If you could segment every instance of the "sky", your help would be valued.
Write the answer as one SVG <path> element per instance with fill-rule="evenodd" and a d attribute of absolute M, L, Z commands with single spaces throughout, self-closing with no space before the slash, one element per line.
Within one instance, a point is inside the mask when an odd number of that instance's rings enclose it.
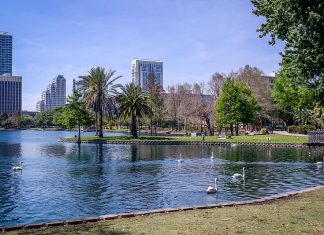
<path fill-rule="evenodd" d="M 19 75 L 23 77 L 23 110 L 33 111 L 43 91 L 55 76 L 63 74 L 67 81 L 67 93 L 71 93 L 73 79 L 81 75 L 86 75 L 92 66 L 100 66 L 110 69 L 116 70 L 116 75 L 124 76 L 118 81 L 123 84 L 131 82 L 131 60 L 135 58 L 163 60 L 164 66 L 164 88 L 179 83 L 207 82 L 214 72 L 230 73 L 248 64 L 259 68 L 266 74 L 279 69 L 280 57 L 278 53 L 283 50 L 282 42 L 272 47 L 268 43 L 268 38 L 260 39 L 257 30 L 266 19 L 252 15 L 253 5 L 247 0 L 119 0 L 14 0 L 6 1 L 2 0 L 1 4 L 0 19 L 0 31 L 8 32 L 13 35 L 13 75 Z"/>

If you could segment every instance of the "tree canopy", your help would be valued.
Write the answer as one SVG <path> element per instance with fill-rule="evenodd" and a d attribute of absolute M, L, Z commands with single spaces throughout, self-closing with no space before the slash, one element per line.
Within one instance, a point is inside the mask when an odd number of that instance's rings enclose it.
<path fill-rule="evenodd" d="M 314 97 L 319 104 L 324 105 L 324 80 L 323 82 L 324 73 L 324 5 L 322 0 L 251 0 L 255 7 L 252 12 L 258 16 L 263 16 L 267 19 L 258 30 L 261 38 L 268 34 L 271 38 L 269 44 L 274 45 L 277 39 L 282 40 L 285 44 L 285 49 L 282 54 L 282 66 L 288 77 L 295 79 L 301 84 L 315 89 Z"/>
<path fill-rule="evenodd" d="M 238 122 L 249 123 L 254 122 L 256 113 L 259 109 L 257 102 L 252 93 L 251 88 L 247 87 L 248 86 L 241 82 L 236 82 L 232 79 L 229 79 L 224 82 L 221 94 L 216 104 L 217 114 L 216 118 L 219 126 L 229 125 L 231 130 L 231 134 L 233 135 L 233 125 L 236 125 L 236 131 L 238 135 Z"/>

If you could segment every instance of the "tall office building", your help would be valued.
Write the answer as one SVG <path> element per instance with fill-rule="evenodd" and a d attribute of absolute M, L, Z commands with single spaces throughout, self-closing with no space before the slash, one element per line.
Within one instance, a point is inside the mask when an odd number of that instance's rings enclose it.
<path fill-rule="evenodd" d="M 64 75 L 59 75 L 53 79 L 51 83 L 52 84 L 49 84 L 46 90 L 42 93 L 41 97 L 41 101 L 37 102 L 36 107 L 36 112 L 43 112 L 48 110 L 52 110 L 58 107 L 65 106 L 66 104 L 66 79 L 62 76 Z"/>
<path fill-rule="evenodd" d="M 9 33 L 0 31 L 0 113 L 15 114 L 21 114 L 22 106 L 22 76 L 12 76 L 12 37 Z"/>
<path fill-rule="evenodd" d="M 5 113 L 12 114 L 16 113 L 21 114 L 22 100 L 22 78 L 23 77 L 19 76 L 0 75 L 0 113 Z"/>
<path fill-rule="evenodd" d="M 12 75 L 12 35 L 6 32 L 0 32 L 0 75 L 6 74 L 7 75 Z"/>
<path fill-rule="evenodd" d="M 131 63 L 132 75 L 132 81 L 134 84 L 139 86 L 144 89 L 147 89 L 148 82 L 148 78 L 150 74 L 154 74 L 155 80 L 155 85 L 160 85 L 163 89 L 163 62 L 161 61 L 149 60 L 133 59 Z"/>

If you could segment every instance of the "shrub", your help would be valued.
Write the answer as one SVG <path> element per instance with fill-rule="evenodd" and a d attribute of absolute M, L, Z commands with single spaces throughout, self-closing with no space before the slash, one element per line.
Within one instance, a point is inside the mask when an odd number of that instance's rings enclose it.
<path fill-rule="evenodd" d="M 293 125 L 288 127 L 288 132 L 291 133 L 306 134 L 307 134 L 307 132 L 312 130 L 316 130 L 317 129 L 313 126 L 309 125 L 302 125 L 296 126 L 298 125 Z"/>
<path fill-rule="evenodd" d="M 262 128 L 261 130 L 261 134 L 268 134 L 268 132 L 267 128 Z"/>

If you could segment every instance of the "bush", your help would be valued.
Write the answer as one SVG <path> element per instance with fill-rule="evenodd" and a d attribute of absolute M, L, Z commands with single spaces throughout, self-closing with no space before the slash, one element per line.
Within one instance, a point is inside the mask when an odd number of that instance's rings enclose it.
<path fill-rule="evenodd" d="M 261 130 L 261 134 L 268 134 L 268 132 L 267 128 L 262 128 Z"/>
<path fill-rule="evenodd" d="M 316 130 L 317 129 L 313 126 L 309 125 L 304 125 L 296 126 L 298 125 L 293 125 L 288 127 L 288 132 L 291 133 L 306 134 L 307 134 L 308 131 Z"/>

